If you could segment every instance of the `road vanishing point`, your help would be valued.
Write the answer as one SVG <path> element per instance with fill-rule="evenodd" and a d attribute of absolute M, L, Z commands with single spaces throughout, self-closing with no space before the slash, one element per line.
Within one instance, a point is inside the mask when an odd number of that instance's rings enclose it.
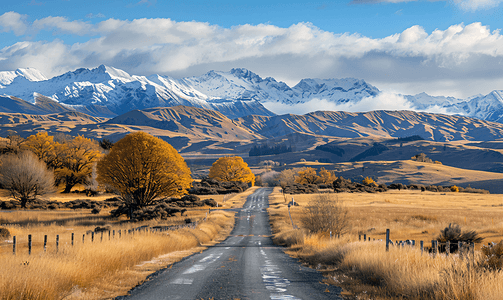
<path fill-rule="evenodd" d="M 273 188 L 259 188 L 252 195 L 248 196 L 243 208 L 236 213 L 236 224 L 231 234 L 225 241 L 210 247 L 206 250 L 188 257 L 173 265 L 156 273 L 146 282 L 130 291 L 129 295 L 117 299 L 137 300 L 154 299 L 262 299 L 340 299 L 340 287 L 324 285 L 322 274 L 318 271 L 302 266 L 297 260 L 290 257 L 283 252 L 283 247 L 274 245 L 272 241 L 268 215 L 266 209 L 268 205 L 268 197 Z"/>

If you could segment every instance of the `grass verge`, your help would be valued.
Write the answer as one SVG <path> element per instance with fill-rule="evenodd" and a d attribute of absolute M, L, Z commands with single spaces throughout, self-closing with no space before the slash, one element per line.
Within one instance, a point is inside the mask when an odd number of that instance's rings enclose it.
<path fill-rule="evenodd" d="M 464 259 L 457 255 L 437 255 L 435 259 L 426 252 L 422 254 L 418 248 L 392 248 L 387 253 L 385 249 L 385 243 L 377 240 L 384 237 L 385 229 L 391 227 L 396 240 L 404 240 L 411 236 L 432 240 L 450 222 L 462 221 L 463 228 L 474 229 L 482 233 L 486 241 L 499 241 L 502 237 L 501 223 L 495 223 L 491 219 L 500 216 L 497 196 L 479 196 L 452 195 L 397 193 L 387 193 L 374 195 L 358 194 L 342 194 L 338 196 L 349 207 L 352 226 L 349 233 L 338 239 L 331 239 L 326 233 L 312 234 L 302 228 L 301 218 L 304 207 L 314 195 L 293 195 L 300 206 L 291 207 L 293 225 L 290 220 L 285 199 L 277 187 L 270 198 L 269 215 L 276 243 L 287 246 L 286 253 L 319 270 L 326 276 L 326 282 L 343 288 L 342 296 L 347 299 L 485 299 L 497 300 L 503 299 L 503 272 L 489 270 L 478 266 L 483 256 L 477 251 L 474 259 Z M 367 242 L 359 241 L 358 235 L 363 233 L 376 237 L 377 241 Z M 300 229 L 292 229 L 295 225 Z M 484 214 L 483 218 L 476 217 Z"/>
<path fill-rule="evenodd" d="M 101 234 L 95 234 L 95 242 L 90 242 L 90 236 L 85 230 L 94 229 L 76 224 L 70 228 L 55 225 L 22 227 L 18 226 L 6 226 L 12 234 L 19 236 L 17 254 L 12 254 L 12 240 L 0 243 L 0 299 L 107 299 L 126 294 L 130 289 L 144 281 L 152 273 L 196 252 L 203 251 L 205 247 L 216 243 L 226 238 L 234 226 L 234 213 L 220 210 L 211 210 L 205 221 L 201 222 L 194 228 L 186 228 L 159 233 L 145 232 L 130 234 L 123 233 L 133 225 L 112 225 L 112 229 L 116 231 L 116 236 L 109 239 L 107 232 L 102 240 Z M 242 206 L 247 196 L 254 192 L 256 188 L 251 188 L 245 192 L 226 197 L 221 206 L 234 208 Z M 207 209 L 197 209 L 186 213 L 190 218 L 200 220 L 206 215 Z M 28 255 L 26 240 L 27 234 L 32 234 L 34 237 L 32 255 Z M 43 234 L 48 234 L 51 241 L 44 252 L 42 238 Z M 61 235 L 60 246 L 56 249 L 53 239 L 57 233 Z M 76 237 L 74 247 L 70 241 L 70 232 L 74 232 Z M 40 216 L 41 219 L 63 217 L 60 215 Z M 28 217 L 24 212 L 14 217 L 24 219 Z M 174 217 L 175 221 L 182 221 L 185 217 Z M 118 230 L 122 231 L 121 238 L 118 237 Z M 134 223 L 135 228 L 144 224 Z M 86 238 L 82 244 L 82 235 Z"/>

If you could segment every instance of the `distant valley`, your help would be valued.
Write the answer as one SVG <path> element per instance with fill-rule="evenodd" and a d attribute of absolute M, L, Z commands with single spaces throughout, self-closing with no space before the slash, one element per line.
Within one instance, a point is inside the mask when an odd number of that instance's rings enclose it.
<path fill-rule="evenodd" d="M 132 110 L 114 118 L 100 118 L 73 111 L 44 115 L 36 115 L 13 113 L 0 113 L 0 136 L 5 137 L 14 133 L 26 137 L 39 131 L 46 131 L 51 134 L 64 133 L 75 136 L 80 134 L 97 140 L 105 138 L 115 141 L 130 132 L 141 130 L 148 132 L 169 142 L 185 157 L 189 164 L 209 166 L 218 157 L 224 155 L 239 155 L 245 157 L 248 163 L 257 164 L 264 160 L 273 160 L 288 164 L 298 162 L 302 159 L 330 163 L 346 162 L 373 148 L 375 143 L 385 146 L 381 152 L 363 156 L 361 160 L 410 160 L 411 156 L 423 152 L 431 158 L 450 166 L 503 173 L 503 124 L 465 117 L 403 111 L 377 111 L 362 113 L 332 112 L 315 112 L 303 115 L 253 116 L 231 119 L 216 111 L 186 106 Z M 257 145 L 285 145 L 294 150 L 281 155 L 248 156 L 250 149 Z M 422 139 L 401 142 L 397 139 L 416 135 Z M 321 149 L 324 144 L 341 151 Z"/>

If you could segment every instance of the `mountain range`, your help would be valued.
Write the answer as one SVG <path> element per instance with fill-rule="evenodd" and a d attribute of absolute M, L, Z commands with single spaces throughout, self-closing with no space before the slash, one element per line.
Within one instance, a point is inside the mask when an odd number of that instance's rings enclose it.
<path fill-rule="evenodd" d="M 315 99 L 324 99 L 336 105 L 359 103 L 362 99 L 376 97 L 382 93 L 379 89 L 360 79 L 347 78 L 343 79 L 302 79 L 294 88 L 269 76 L 264 79 L 249 70 L 237 68 L 229 72 L 211 71 L 201 76 L 178 79 L 160 75 L 143 76 L 131 75 L 124 71 L 111 67 L 102 65 L 93 69 L 82 68 L 49 79 L 36 69 L 30 68 L 0 72 L 0 94 L 4 94 L 0 101 L 0 112 L 11 112 L 47 114 L 68 111 L 76 111 L 99 117 L 114 117 L 136 109 L 144 109 L 158 107 L 170 107 L 180 105 L 209 109 L 220 112 L 231 119 L 252 115 L 271 116 L 276 115 L 263 105 L 270 103 L 279 103 L 286 106 L 309 102 Z M 503 91 L 496 90 L 486 95 L 479 95 L 463 99 L 440 96 L 431 96 L 424 93 L 413 95 L 402 95 L 412 110 L 421 111 L 433 110 L 490 121 L 503 122 Z"/>

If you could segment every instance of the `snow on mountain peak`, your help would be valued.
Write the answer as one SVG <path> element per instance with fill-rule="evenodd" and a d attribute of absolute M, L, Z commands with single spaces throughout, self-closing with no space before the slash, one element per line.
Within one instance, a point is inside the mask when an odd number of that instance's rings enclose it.
<path fill-rule="evenodd" d="M 18 77 L 22 77 L 29 81 L 34 81 L 34 82 L 47 80 L 47 78 L 43 73 L 38 70 L 34 68 L 19 68 L 15 71 L 4 71 L 0 72 L 0 85 L 9 85 Z"/>
<path fill-rule="evenodd" d="M 19 75 L 24 77 L 30 81 L 43 81 L 48 79 L 42 72 L 34 68 L 19 68 L 14 72 Z"/>
<path fill-rule="evenodd" d="M 38 94 L 49 97 L 64 105 L 87 107 L 105 107 L 110 114 L 126 112 L 135 109 L 184 105 L 213 109 L 232 117 L 243 116 L 249 114 L 272 115 L 262 104 L 271 103 L 290 106 L 323 100 L 338 105 L 355 104 L 366 98 L 382 95 L 378 89 L 363 80 L 354 78 L 328 79 L 306 78 L 293 87 L 271 77 L 264 78 L 244 68 L 234 68 L 228 72 L 210 71 L 201 76 L 178 79 L 160 75 L 142 76 L 131 75 L 124 71 L 110 66 L 101 65 L 92 69 L 82 68 L 48 79 L 38 70 L 31 68 L 18 69 L 14 71 L 0 72 L 0 94 L 13 96 L 35 103 Z M 492 121 L 503 121 L 503 90 L 495 90 L 489 94 L 463 99 L 457 99 L 452 97 L 432 96 L 425 93 L 414 95 L 400 95 L 410 103 L 413 110 L 426 110 L 433 107 L 439 111 L 464 115 Z"/>

